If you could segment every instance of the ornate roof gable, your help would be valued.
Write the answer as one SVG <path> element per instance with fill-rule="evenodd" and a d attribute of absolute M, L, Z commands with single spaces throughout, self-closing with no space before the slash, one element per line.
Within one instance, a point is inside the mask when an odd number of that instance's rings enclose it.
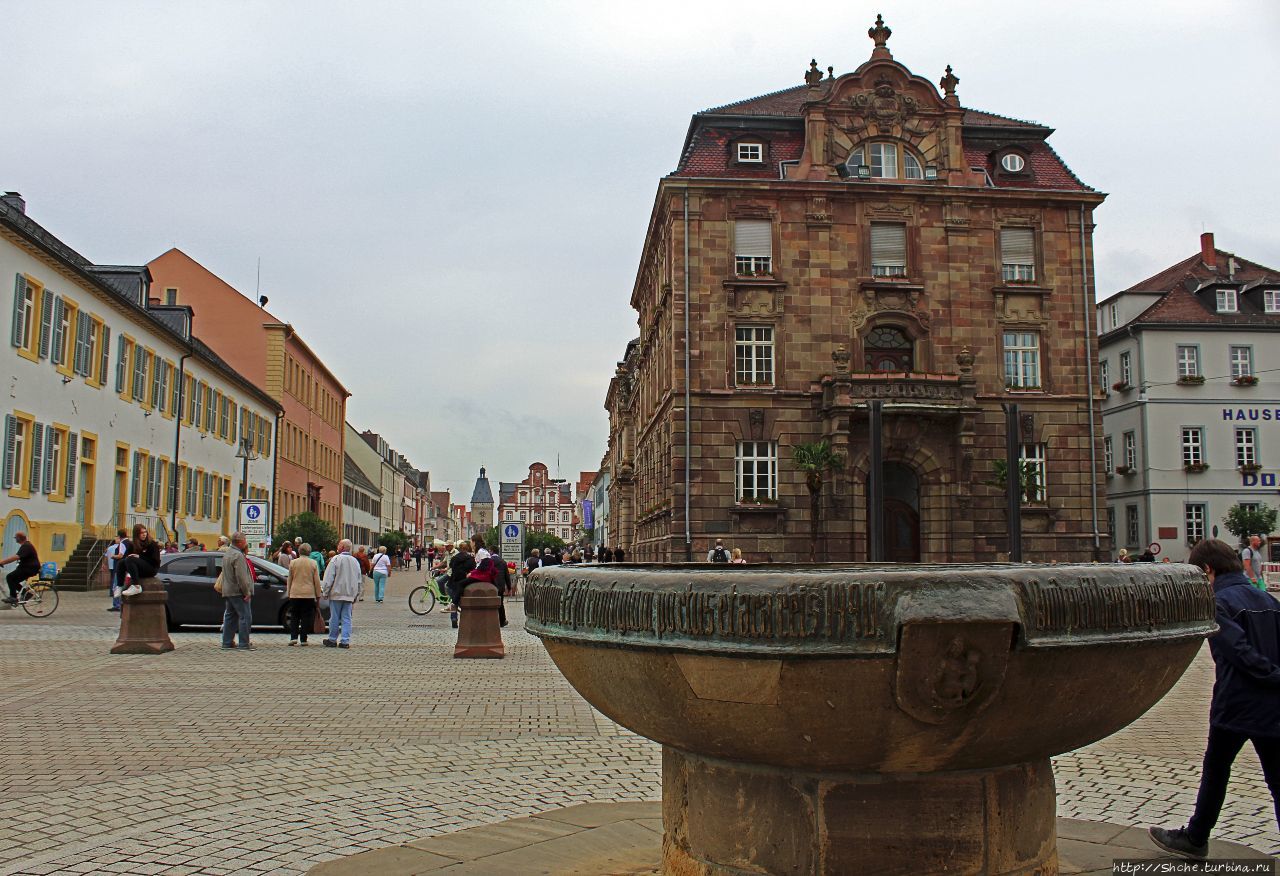
<path fill-rule="evenodd" d="M 935 86 L 893 59 L 886 43 L 891 32 L 878 15 L 876 25 L 867 32 L 876 43 L 871 58 L 853 72 L 825 81 L 812 76 L 816 62 L 806 77 L 809 95 L 800 109 L 805 121 L 805 149 L 792 178 L 827 179 L 839 176 L 837 169 L 860 144 L 877 139 L 891 139 L 903 141 L 941 171 L 965 172 L 961 136 L 964 112 L 954 91 L 959 80 L 948 67 L 941 83 L 945 96 Z"/>

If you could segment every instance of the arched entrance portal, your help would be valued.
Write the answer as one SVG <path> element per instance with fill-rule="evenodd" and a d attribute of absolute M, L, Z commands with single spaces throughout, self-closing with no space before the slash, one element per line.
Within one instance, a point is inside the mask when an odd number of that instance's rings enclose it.
<path fill-rule="evenodd" d="M 882 468 L 884 480 L 884 557 L 888 562 L 913 563 L 920 561 L 920 505 L 919 480 L 913 469 L 905 464 L 894 462 L 885 462 Z"/>

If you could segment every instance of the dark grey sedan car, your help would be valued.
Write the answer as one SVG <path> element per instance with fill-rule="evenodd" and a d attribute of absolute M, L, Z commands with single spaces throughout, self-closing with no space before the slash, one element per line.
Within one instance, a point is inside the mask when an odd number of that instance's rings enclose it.
<path fill-rule="evenodd" d="M 213 585 L 221 570 L 224 554 L 215 550 L 162 555 L 158 576 L 168 592 L 167 615 L 170 628 L 177 629 L 184 625 L 218 626 L 222 624 L 225 605 L 223 598 L 214 590 Z M 285 626 L 288 601 L 286 597 L 288 569 L 255 556 L 249 556 L 256 577 L 252 608 L 254 627 Z M 320 611 L 327 621 L 329 614 L 328 600 L 320 600 Z"/>

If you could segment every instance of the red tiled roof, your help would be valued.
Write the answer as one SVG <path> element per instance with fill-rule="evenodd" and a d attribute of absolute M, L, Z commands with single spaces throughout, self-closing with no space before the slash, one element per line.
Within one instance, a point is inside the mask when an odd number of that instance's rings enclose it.
<path fill-rule="evenodd" d="M 987 126 L 1010 127 L 1043 128 L 1047 127 L 1038 123 L 1014 118 L 969 108 L 965 108 L 962 124 L 969 126 Z"/>
<path fill-rule="evenodd" d="M 810 89 L 806 84 L 789 88 L 705 110 L 702 114 L 800 117 L 801 105 L 809 98 Z"/>
<path fill-rule="evenodd" d="M 1046 142 L 1033 141 L 1018 143 L 1028 154 L 1029 177 L 1014 178 L 1002 177 L 995 172 L 995 155 L 991 150 L 966 145 L 963 149 L 968 167 L 980 167 L 986 170 L 996 187 L 1063 190 L 1094 191 L 1091 187 L 1084 184 L 1065 164 L 1053 149 Z"/>
<path fill-rule="evenodd" d="M 711 127 L 699 127 L 694 132 L 679 167 L 672 175 L 680 177 L 707 177 L 741 179 L 779 179 L 778 162 L 798 160 L 803 150 L 804 140 L 802 132 L 782 130 L 772 131 L 750 131 L 751 136 L 757 136 L 768 143 L 768 162 L 759 165 L 741 164 L 729 161 L 729 141 L 743 136 L 744 131 L 735 129 L 731 130 Z"/>
<path fill-rule="evenodd" d="M 1210 293 L 1195 294 L 1192 290 L 1208 283 L 1226 283 L 1243 286 L 1254 284 L 1280 285 L 1280 272 L 1238 257 L 1215 248 L 1217 272 L 1206 266 L 1198 253 L 1130 287 L 1125 292 L 1159 292 L 1166 293 L 1129 324 L 1181 324 L 1185 323 L 1280 327 L 1280 318 L 1263 313 L 1254 302 L 1245 297 L 1239 299 L 1239 313 L 1218 313 L 1214 308 L 1217 299 Z M 1229 260 L 1234 258 L 1236 267 L 1233 277 L 1228 274 Z"/>
<path fill-rule="evenodd" d="M 827 84 L 834 80 L 825 80 L 818 96 L 813 94 L 807 85 L 801 85 L 738 101 L 705 110 L 699 115 L 765 116 L 800 118 L 802 105 L 809 100 L 826 95 Z M 1022 127 L 1036 129 L 1046 128 L 1041 124 L 969 108 L 964 108 L 963 124 L 968 126 Z"/>

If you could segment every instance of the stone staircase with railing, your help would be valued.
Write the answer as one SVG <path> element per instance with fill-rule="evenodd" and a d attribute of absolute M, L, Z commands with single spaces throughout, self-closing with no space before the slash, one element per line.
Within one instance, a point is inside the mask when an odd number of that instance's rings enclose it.
<path fill-rule="evenodd" d="M 56 582 L 58 588 L 71 591 L 84 591 L 102 589 L 106 586 L 106 581 L 98 570 L 104 552 L 110 541 L 96 538 L 92 536 L 84 536 L 59 572 Z"/>

